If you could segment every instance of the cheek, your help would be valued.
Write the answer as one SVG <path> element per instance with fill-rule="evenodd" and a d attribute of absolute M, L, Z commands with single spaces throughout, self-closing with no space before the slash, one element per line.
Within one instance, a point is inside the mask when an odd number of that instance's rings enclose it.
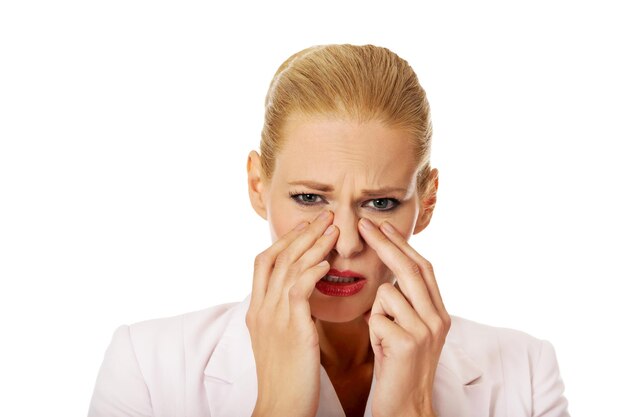
<path fill-rule="evenodd" d="M 415 225 L 413 216 L 399 216 L 395 218 L 387 220 L 403 237 L 405 241 L 408 241 L 412 234 L 413 229 Z"/>
<path fill-rule="evenodd" d="M 394 220 L 392 223 L 398 232 L 403 236 L 405 241 L 408 241 L 413 234 L 414 229 L 418 219 L 419 209 L 417 203 L 408 205 L 406 212 L 403 212 L 401 216 Z"/>
<path fill-rule="evenodd" d="M 304 221 L 310 221 L 314 220 L 300 211 L 286 203 L 281 203 L 279 204 L 274 204 L 271 211 L 268 216 L 273 241 L 278 239 L 296 227 L 300 223 Z"/>
<path fill-rule="evenodd" d="M 294 223 L 284 216 L 277 216 L 270 219 L 270 227 L 273 241 L 275 241 L 287 233 L 299 223 Z"/>
<path fill-rule="evenodd" d="M 403 237 L 405 241 L 408 241 L 412 234 L 413 229 L 414 225 L 410 222 L 405 222 L 405 224 L 394 225 Z"/>

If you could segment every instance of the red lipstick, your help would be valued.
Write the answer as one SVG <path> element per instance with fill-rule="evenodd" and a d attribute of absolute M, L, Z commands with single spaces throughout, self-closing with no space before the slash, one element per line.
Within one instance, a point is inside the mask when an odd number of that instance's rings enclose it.
<path fill-rule="evenodd" d="M 325 295 L 342 297 L 354 295 L 362 290 L 366 283 L 366 279 L 361 274 L 348 270 L 340 271 L 336 269 L 330 269 L 326 276 L 315 284 L 318 291 Z M 351 279 L 347 282 L 337 282 L 340 281 L 346 281 L 346 279 Z"/>

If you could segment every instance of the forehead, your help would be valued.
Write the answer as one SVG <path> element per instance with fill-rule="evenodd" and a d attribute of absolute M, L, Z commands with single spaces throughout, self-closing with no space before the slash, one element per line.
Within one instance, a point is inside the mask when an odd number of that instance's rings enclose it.
<path fill-rule="evenodd" d="M 415 175 L 416 165 L 409 133 L 400 129 L 389 128 L 378 121 L 359 122 L 351 120 L 326 117 L 294 117 L 288 119 L 283 127 L 283 146 L 276 159 L 275 174 L 282 179 L 287 180 L 306 179 L 329 183 L 336 182 L 338 178 L 355 177 L 354 179 L 367 184 L 384 186 L 391 182 L 408 184 Z"/>

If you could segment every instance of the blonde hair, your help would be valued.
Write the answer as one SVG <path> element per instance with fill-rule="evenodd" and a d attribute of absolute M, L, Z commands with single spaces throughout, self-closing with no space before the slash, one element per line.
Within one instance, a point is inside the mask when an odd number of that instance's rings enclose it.
<path fill-rule="evenodd" d="M 271 82 L 265 101 L 265 117 L 260 146 L 262 173 L 266 179 L 271 179 L 277 155 L 280 151 L 282 142 L 281 130 L 286 119 L 295 112 L 308 116 L 325 115 L 350 118 L 362 122 L 377 120 L 391 128 L 402 128 L 410 133 L 418 172 L 418 193 L 426 192 L 430 169 L 430 148 L 432 133 L 430 109 L 425 92 L 419 83 L 415 72 L 407 62 L 389 49 L 372 45 L 331 44 L 309 47 L 290 56 L 277 70 Z"/>

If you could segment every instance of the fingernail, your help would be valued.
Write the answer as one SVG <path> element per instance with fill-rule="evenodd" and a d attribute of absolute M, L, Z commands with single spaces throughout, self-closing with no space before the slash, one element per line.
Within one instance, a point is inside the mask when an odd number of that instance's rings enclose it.
<path fill-rule="evenodd" d="M 331 224 L 326 230 L 325 229 L 324 235 L 329 235 L 333 233 L 335 229 L 335 226 Z"/>
<path fill-rule="evenodd" d="M 308 222 L 304 221 L 305 222 L 302 222 L 295 227 L 295 230 L 300 231 L 304 229 L 307 226 Z"/>
<path fill-rule="evenodd" d="M 388 234 L 393 234 L 394 232 L 394 230 L 390 223 L 386 222 L 383 222 L 382 227 L 383 231 L 387 233 Z"/>
<path fill-rule="evenodd" d="M 321 262 L 317 265 L 315 266 L 320 267 L 325 267 L 329 265 L 328 261 L 325 260 Z"/>
<path fill-rule="evenodd" d="M 372 222 L 365 218 L 360 219 L 360 223 L 364 229 L 369 230 L 373 229 L 373 227 L 374 227 Z"/>

